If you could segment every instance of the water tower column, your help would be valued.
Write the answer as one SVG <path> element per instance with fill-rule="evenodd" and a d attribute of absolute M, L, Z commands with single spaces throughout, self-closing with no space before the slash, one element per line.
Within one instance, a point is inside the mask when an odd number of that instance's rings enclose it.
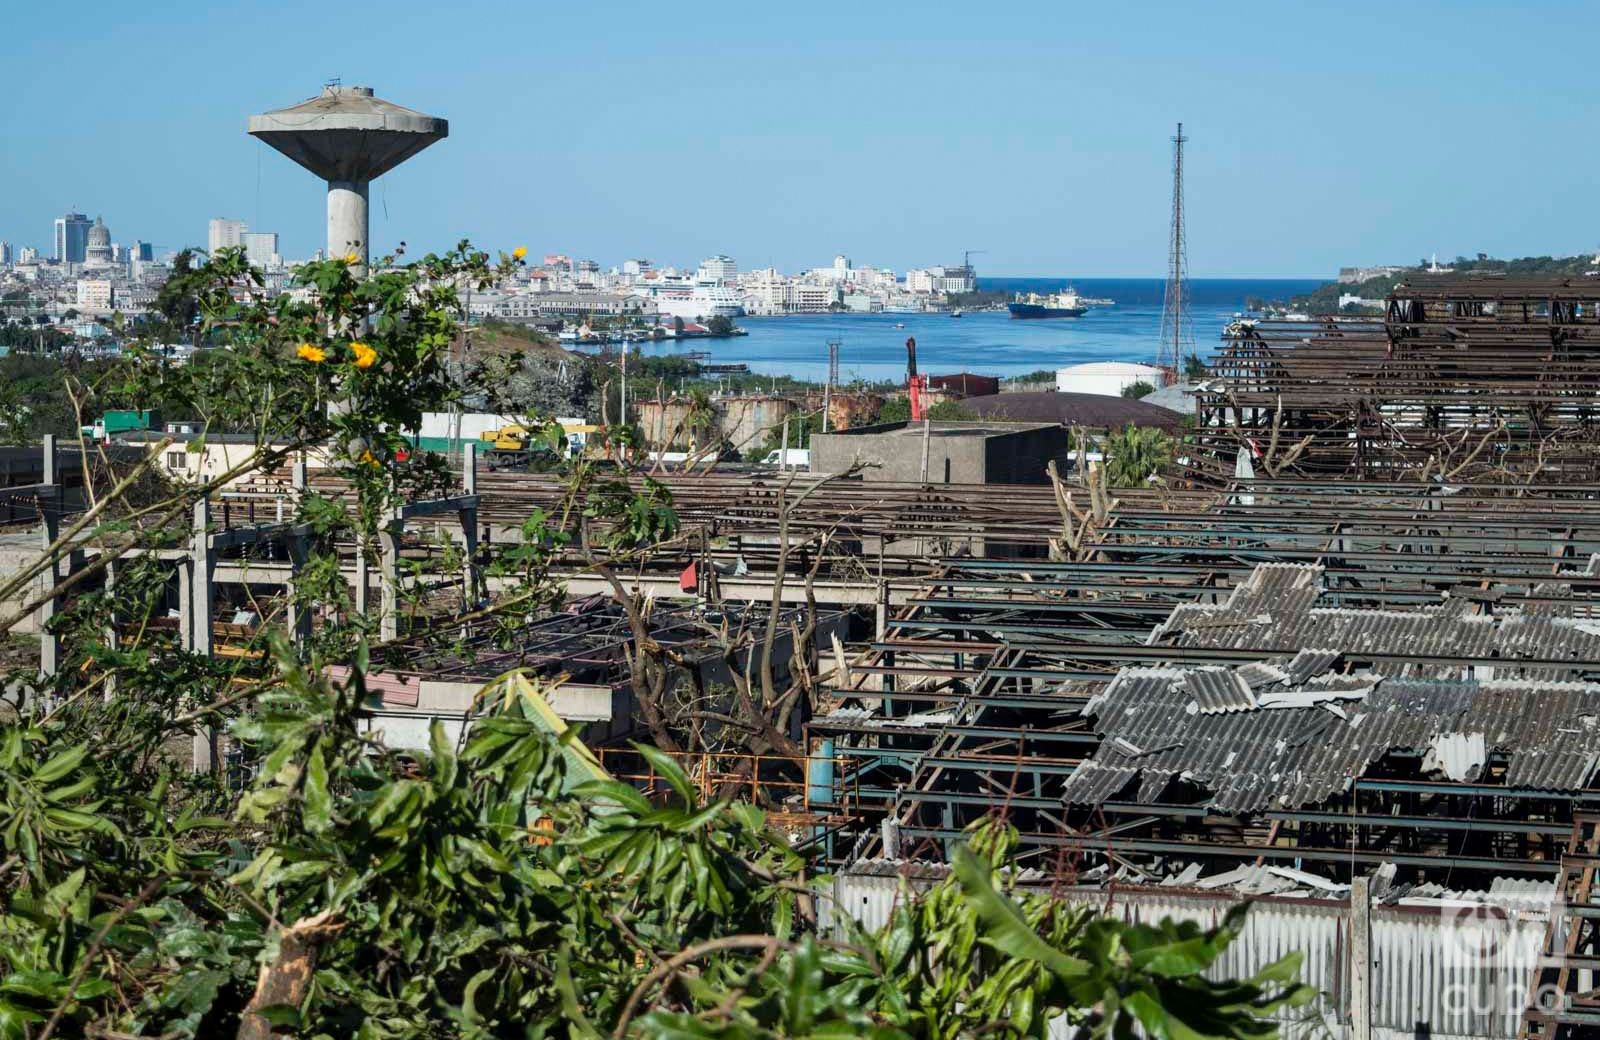
<path fill-rule="evenodd" d="M 329 180 L 328 185 L 327 212 L 327 239 L 329 256 L 335 258 L 354 254 L 359 257 L 356 275 L 364 274 L 368 258 L 369 232 L 368 205 L 369 181 Z"/>

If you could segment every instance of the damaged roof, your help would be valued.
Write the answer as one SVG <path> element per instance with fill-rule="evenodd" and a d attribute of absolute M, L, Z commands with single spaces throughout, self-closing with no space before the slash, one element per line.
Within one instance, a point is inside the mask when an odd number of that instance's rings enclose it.
<path fill-rule="evenodd" d="M 1391 753 L 1419 754 L 1423 773 L 1438 773 L 1457 781 L 1478 781 L 1491 754 L 1505 759 L 1507 787 L 1568 791 L 1585 788 L 1600 758 L 1600 685 L 1543 681 L 1403 679 L 1333 673 L 1258 687 L 1247 695 L 1214 674 L 1225 669 L 1124 669 L 1103 692 L 1084 707 L 1103 743 L 1065 783 L 1066 803 L 1096 805 L 1115 798 L 1137 780 L 1136 801 L 1154 803 L 1179 776 L 1207 790 L 1206 806 L 1231 813 L 1315 805 L 1346 789 L 1376 761 Z"/>
<path fill-rule="evenodd" d="M 1150 637 L 1150 644 L 1185 647 L 1300 652 L 1290 665 L 1290 681 L 1300 683 L 1328 667 L 1321 655 L 1351 654 L 1414 655 L 1419 658 L 1500 659 L 1506 664 L 1494 666 L 1494 676 L 1555 681 L 1584 679 L 1581 662 L 1600 660 L 1600 622 L 1574 617 L 1570 601 L 1500 609 L 1494 613 L 1478 612 L 1482 605 L 1457 596 L 1423 609 L 1358 609 L 1315 606 L 1322 593 L 1323 568 L 1312 564 L 1261 564 L 1219 604 L 1190 603 L 1178 605 Z M 1461 677 L 1462 664 L 1419 661 L 1405 665 L 1404 674 L 1445 678 Z M 1574 660 L 1574 666 L 1528 667 L 1516 663 L 1521 660 Z M 1539 586 L 1545 595 L 1572 595 L 1570 586 L 1551 583 Z"/>

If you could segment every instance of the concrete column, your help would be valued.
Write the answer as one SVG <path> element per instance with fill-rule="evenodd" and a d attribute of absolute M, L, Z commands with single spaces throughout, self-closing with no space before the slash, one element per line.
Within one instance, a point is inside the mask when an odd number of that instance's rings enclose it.
<path fill-rule="evenodd" d="M 109 621 L 103 636 L 107 648 L 113 651 L 120 649 L 120 633 L 119 628 L 122 617 L 121 612 L 116 609 L 117 598 L 116 587 L 117 574 L 121 565 L 120 560 L 109 560 L 104 569 L 104 591 L 108 600 L 112 604 Z M 108 676 L 105 690 L 104 699 L 109 702 L 116 693 L 116 676 L 114 672 Z"/>
<path fill-rule="evenodd" d="M 398 561 L 400 553 L 400 528 L 398 522 L 392 521 L 379 532 L 381 605 L 380 638 L 385 641 L 398 639 Z"/>
<path fill-rule="evenodd" d="M 1371 1040 L 1372 1032 L 1371 1012 L 1372 1002 L 1371 956 L 1370 877 L 1353 878 L 1350 896 L 1351 933 L 1351 956 L 1352 962 L 1350 1000 L 1351 1040 Z"/>
<path fill-rule="evenodd" d="M 178 560 L 175 567 L 178 590 L 180 630 L 180 645 L 184 651 L 194 652 L 194 582 L 192 576 L 192 560 Z"/>
<path fill-rule="evenodd" d="M 368 559 L 364 547 L 358 546 L 355 568 L 355 612 L 364 618 L 368 613 L 370 605 L 370 571 Z"/>
<path fill-rule="evenodd" d="M 462 580 L 463 586 L 464 609 L 470 611 L 476 606 L 481 594 L 476 561 L 478 546 L 478 512 L 476 506 L 459 510 L 464 557 Z M 477 491 L 476 453 L 474 444 L 463 444 L 463 490 L 466 495 L 475 495 Z"/>
<path fill-rule="evenodd" d="M 209 499 L 201 498 L 194 505 L 191 550 L 191 579 L 193 584 L 191 604 L 192 622 L 192 651 L 208 657 L 212 652 L 212 617 L 214 609 L 214 577 L 215 561 L 209 534 L 210 508 Z"/>
<path fill-rule="evenodd" d="M 214 609 L 214 575 L 215 561 L 209 533 L 210 517 L 210 499 L 203 497 L 194 504 L 190 572 L 191 589 L 190 602 L 191 651 L 209 658 L 213 649 L 212 621 Z M 210 773 L 216 768 L 218 760 L 218 736 L 214 727 L 202 726 L 196 729 L 193 739 L 192 770 L 197 773 Z"/>
<path fill-rule="evenodd" d="M 42 484 L 49 486 L 40 497 L 42 518 L 41 545 L 47 552 L 59 536 L 60 515 L 64 496 L 58 478 L 55 435 L 45 434 L 42 443 Z M 40 642 L 40 672 L 47 676 L 56 675 L 60 665 L 60 638 L 50 630 L 50 623 L 59 610 L 59 601 L 53 597 L 44 602 L 36 611 Z M 60 562 L 56 559 L 42 572 L 46 591 L 53 590 L 62 578 Z"/>
<path fill-rule="evenodd" d="M 328 248 L 330 257 L 341 257 L 354 253 L 360 258 L 355 273 L 359 276 L 364 275 L 369 254 L 368 181 L 329 181 L 327 201 L 328 233 Z"/>

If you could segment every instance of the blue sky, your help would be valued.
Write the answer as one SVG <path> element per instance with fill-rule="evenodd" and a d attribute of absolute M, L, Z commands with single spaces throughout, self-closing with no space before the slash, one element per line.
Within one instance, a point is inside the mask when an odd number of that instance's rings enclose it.
<path fill-rule="evenodd" d="M 824 265 L 835 252 L 896 269 L 956 260 L 973 248 L 981 274 L 1159 276 L 1165 271 L 1172 123 L 1186 122 L 1191 273 L 1195 276 L 1329 276 L 1339 264 L 1410 261 L 1428 253 L 1569 254 L 1597 247 L 1593 5 L 1433 3 L 831 3 L 596 2 L 453 3 L 76 3 L 10 3 L 0 44 L 8 98 L 0 112 L 0 239 L 46 247 L 52 218 L 69 207 L 104 216 L 116 240 L 203 245 L 208 218 L 228 215 L 280 233 L 286 255 L 307 255 L 325 235 L 321 185 L 243 132 L 248 114 L 302 101 L 334 75 L 450 121 L 451 137 L 373 184 L 373 244 L 439 248 L 465 236 L 487 246 L 576 253 L 612 265 L 631 255 L 679 265 L 727 251 L 744 267 Z"/>

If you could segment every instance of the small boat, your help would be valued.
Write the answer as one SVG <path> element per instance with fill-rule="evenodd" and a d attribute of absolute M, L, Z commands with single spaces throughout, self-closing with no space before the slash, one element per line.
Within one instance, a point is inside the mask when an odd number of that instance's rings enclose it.
<path fill-rule="evenodd" d="M 959 318 L 963 317 L 963 311 L 959 308 L 951 311 L 951 318 Z"/>
<path fill-rule="evenodd" d="M 904 323 L 898 322 L 894 324 L 894 329 L 903 329 L 906 327 Z"/>

